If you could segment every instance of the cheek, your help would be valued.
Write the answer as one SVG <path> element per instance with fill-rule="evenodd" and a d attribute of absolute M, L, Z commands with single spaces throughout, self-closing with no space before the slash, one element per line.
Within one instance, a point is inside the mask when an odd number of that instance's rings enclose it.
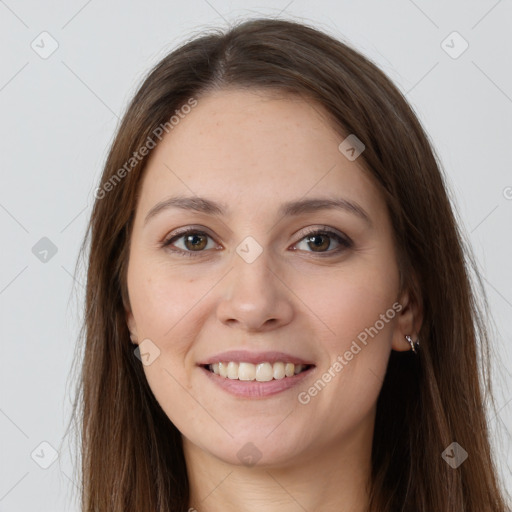
<path fill-rule="evenodd" d="M 305 405 L 302 413 L 307 417 L 313 413 L 324 419 L 326 429 L 345 433 L 361 424 L 372 414 L 383 383 L 391 348 L 393 328 L 396 322 L 397 312 L 392 306 L 395 302 L 396 283 L 395 276 L 382 273 L 381 269 L 366 267 L 365 272 L 360 275 L 355 271 L 344 277 L 340 277 L 333 285 L 326 282 L 322 294 L 316 289 L 315 293 L 308 296 L 308 302 L 329 329 L 322 329 L 323 334 L 318 342 L 322 347 L 326 356 L 317 374 L 316 380 L 300 390 L 300 403 Z"/>
<path fill-rule="evenodd" d="M 182 330 L 184 321 L 190 327 L 190 319 L 194 314 L 194 310 L 199 306 L 198 302 L 209 291 L 215 282 L 210 278 L 206 279 L 194 279 L 191 272 L 181 272 L 160 261 L 153 262 L 135 256 L 128 269 L 128 287 L 130 291 L 130 301 L 137 325 L 143 336 L 152 339 L 163 341 L 169 338 L 174 338 L 173 333 Z"/>
<path fill-rule="evenodd" d="M 374 259 L 375 263 L 367 261 L 359 263 L 327 278 L 314 281 L 316 286 L 308 288 L 307 297 L 307 303 L 311 309 L 323 322 L 328 329 L 327 336 L 330 340 L 330 351 L 346 351 L 354 339 L 364 341 L 365 333 L 368 337 L 382 340 L 387 339 L 391 344 L 391 332 L 397 312 L 391 308 L 397 298 L 398 286 L 398 271 L 394 265 L 384 265 Z M 367 333 L 371 329 L 372 337 Z M 373 328 L 377 328 L 377 335 Z"/>
<path fill-rule="evenodd" d="M 128 271 L 128 284 L 132 309 L 141 338 L 151 340 L 158 348 L 158 355 L 151 364 L 142 366 L 149 385 L 156 399 L 169 418 L 180 431 L 190 429 L 190 422 L 205 429 L 209 426 L 207 420 L 197 406 L 189 377 L 193 369 L 188 356 L 201 327 L 196 317 L 201 310 L 199 300 L 209 291 L 204 279 L 193 279 L 160 262 L 151 262 L 134 257 L 132 261 L 133 265 Z"/>
<path fill-rule="evenodd" d="M 158 347 L 158 356 L 151 365 L 143 366 L 149 384 L 155 396 L 167 412 L 173 410 L 172 421 L 178 420 L 182 416 L 190 415 L 190 411 L 195 411 L 194 402 L 186 402 L 193 392 L 190 376 L 195 370 L 195 362 L 192 350 L 200 337 L 205 323 L 205 318 L 212 310 L 209 293 L 219 280 L 212 271 L 199 278 L 190 265 L 188 272 L 179 271 L 165 262 L 145 260 L 133 257 L 133 267 L 128 269 L 128 284 L 132 309 L 140 339 L 148 339 Z"/>
<path fill-rule="evenodd" d="M 334 333 L 332 337 L 336 340 L 339 349 L 342 349 L 353 340 L 359 339 L 363 343 L 365 338 L 364 333 L 372 332 L 372 338 L 377 337 L 382 339 L 391 333 L 395 311 L 393 310 L 386 314 L 392 307 L 393 301 L 393 293 L 378 293 L 373 285 L 369 287 L 355 286 L 347 284 L 332 294 L 329 302 L 325 302 L 319 310 L 323 312 L 323 317 L 326 323 Z"/>

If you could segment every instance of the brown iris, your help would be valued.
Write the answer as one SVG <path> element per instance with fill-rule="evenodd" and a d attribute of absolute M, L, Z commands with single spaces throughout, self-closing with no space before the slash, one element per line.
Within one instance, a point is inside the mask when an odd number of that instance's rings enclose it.
<path fill-rule="evenodd" d="M 200 234 L 189 234 L 185 236 L 184 244 L 185 243 L 186 248 L 194 251 L 197 250 L 202 250 L 207 244 L 207 236 Z"/>
<path fill-rule="evenodd" d="M 308 239 L 308 243 L 309 243 L 313 242 L 313 246 L 311 246 L 314 251 L 317 252 L 321 252 L 322 249 L 328 249 L 329 245 L 330 245 L 330 241 L 328 236 L 320 234 L 314 234 L 316 235 L 309 236 Z M 319 239 L 323 239 L 324 243 L 318 244 L 314 241 Z M 316 251 L 316 249 L 320 249 L 320 251 Z"/>

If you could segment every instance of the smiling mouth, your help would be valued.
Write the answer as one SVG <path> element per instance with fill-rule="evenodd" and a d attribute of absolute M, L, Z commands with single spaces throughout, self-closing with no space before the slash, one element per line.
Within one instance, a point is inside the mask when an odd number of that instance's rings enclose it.
<path fill-rule="evenodd" d="M 233 380 L 266 382 L 274 380 L 280 380 L 292 377 L 308 370 L 314 367 L 314 365 L 306 364 L 296 364 L 277 361 L 276 363 L 264 362 L 258 364 L 254 364 L 246 362 L 240 362 L 228 361 L 202 365 L 203 368 L 221 377 Z"/>

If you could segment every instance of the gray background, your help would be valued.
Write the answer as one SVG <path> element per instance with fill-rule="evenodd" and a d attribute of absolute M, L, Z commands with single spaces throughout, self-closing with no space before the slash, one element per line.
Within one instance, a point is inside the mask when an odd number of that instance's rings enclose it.
<path fill-rule="evenodd" d="M 71 455 L 76 447 L 61 442 L 69 416 L 76 375 L 70 371 L 81 315 L 84 274 L 73 275 L 77 253 L 107 150 L 126 105 L 148 69 L 185 38 L 211 25 L 224 26 L 235 19 L 262 14 L 308 21 L 353 45 L 377 63 L 404 92 L 427 130 L 442 161 L 453 197 L 481 270 L 495 324 L 493 350 L 498 414 L 489 417 L 500 473 L 512 489 L 512 446 L 506 430 L 512 426 L 512 272 L 511 268 L 512 158 L 512 6 L 510 1 L 388 1 L 261 1 L 193 0 L 185 2 L 45 1 L 0 0 L 0 100 L 1 154 L 0 223 L 3 241 L 0 271 L 1 350 L 0 367 L 0 511 L 78 511 Z M 60 452 L 51 466 L 53 449 Z"/>

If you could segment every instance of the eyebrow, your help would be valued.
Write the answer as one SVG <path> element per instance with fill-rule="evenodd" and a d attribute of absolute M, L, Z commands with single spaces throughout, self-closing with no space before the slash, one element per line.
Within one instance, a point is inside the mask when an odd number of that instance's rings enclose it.
<path fill-rule="evenodd" d="M 322 210 L 331 210 L 336 209 L 346 211 L 355 215 L 362 219 L 371 226 L 373 225 L 369 216 L 363 208 L 355 202 L 342 198 L 308 198 L 287 202 L 282 204 L 278 211 L 278 216 L 295 216 L 307 213 L 313 213 Z M 174 208 L 208 214 L 219 217 L 224 216 L 230 211 L 226 204 L 198 196 L 191 197 L 183 196 L 174 196 L 166 199 L 156 204 L 148 213 L 145 219 L 144 224 L 161 212 L 170 208 Z"/>

